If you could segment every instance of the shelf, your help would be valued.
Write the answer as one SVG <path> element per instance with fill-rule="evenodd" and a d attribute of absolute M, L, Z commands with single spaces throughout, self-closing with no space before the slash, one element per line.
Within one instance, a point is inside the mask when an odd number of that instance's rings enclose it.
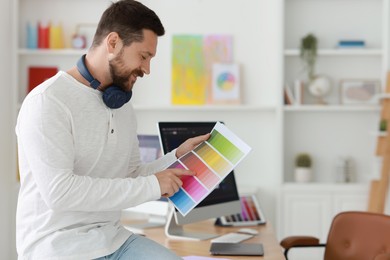
<path fill-rule="evenodd" d="M 150 111 L 171 112 L 178 111 L 201 112 L 214 111 L 237 112 L 272 112 L 276 111 L 276 106 L 266 106 L 244 105 L 201 105 L 197 106 L 193 105 L 184 106 L 176 105 L 172 105 L 150 106 L 146 106 L 134 105 L 134 109 L 137 111 Z"/>
<path fill-rule="evenodd" d="M 372 111 L 375 112 L 380 111 L 380 106 L 378 105 L 355 106 L 337 105 L 291 105 L 287 106 L 284 106 L 284 111 L 289 112 L 368 112 Z"/>
<path fill-rule="evenodd" d="M 390 93 L 380 93 L 382 94 L 378 94 L 377 97 L 378 101 L 382 100 L 383 99 L 389 99 L 390 97 Z"/>
<path fill-rule="evenodd" d="M 370 49 L 366 48 L 362 49 L 358 48 L 354 49 L 354 48 L 348 48 L 343 49 L 319 49 L 317 53 L 320 56 L 380 56 L 384 53 L 382 49 Z M 287 49 L 283 52 L 285 56 L 292 56 L 292 57 L 301 55 L 299 49 Z"/>
<path fill-rule="evenodd" d="M 385 131 L 377 131 L 369 133 L 374 136 L 381 137 L 386 137 L 387 136 L 387 132 Z"/>
<path fill-rule="evenodd" d="M 205 112 L 210 111 L 210 112 L 214 111 L 231 112 L 276 112 L 276 106 L 264 106 L 242 105 L 214 105 L 192 106 L 167 105 L 155 106 L 133 105 L 135 110 L 140 112 L 145 111 L 145 112 L 149 111 L 170 112 L 182 112 L 186 111 L 191 112 Z M 19 110 L 21 106 L 21 103 L 19 103 L 17 109 Z"/>
<path fill-rule="evenodd" d="M 70 56 L 74 55 L 75 56 L 79 56 L 86 53 L 87 49 L 39 49 L 19 49 L 18 51 L 18 55 L 24 55 L 29 56 L 27 55 L 46 56 L 58 56 L 62 55 L 66 56 Z"/>
<path fill-rule="evenodd" d="M 369 183 L 360 183 L 356 182 L 344 183 L 329 182 L 325 183 L 325 182 L 321 183 L 317 182 L 302 183 L 292 182 L 287 182 L 283 184 L 283 190 L 286 191 L 306 191 L 310 190 L 315 191 L 323 190 L 338 191 L 343 191 L 360 190 L 364 190 L 368 189 Z"/>

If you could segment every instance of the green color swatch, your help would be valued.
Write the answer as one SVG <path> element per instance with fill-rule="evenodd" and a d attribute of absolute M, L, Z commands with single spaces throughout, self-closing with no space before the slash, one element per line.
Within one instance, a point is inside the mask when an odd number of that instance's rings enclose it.
<path fill-rule="evenodd" d="M 214 129 L 211 134 L 210 138 L 208 140 L 209 143 L 219 152 L 226 158 L 231 162 L 234 164 L 238 163 L 238 162 L 244 155 L 244 153 L 237 147 L 227 139 L 224 136 Z"/>

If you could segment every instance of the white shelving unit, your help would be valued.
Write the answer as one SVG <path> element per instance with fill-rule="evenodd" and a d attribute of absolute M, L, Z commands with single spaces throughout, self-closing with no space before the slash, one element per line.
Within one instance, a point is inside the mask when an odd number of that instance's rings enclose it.
<path fill-rule="evenodd" d="M 315 181 L 324 182 L 333 182 L 334 163 L 338 156 L 350 156 L 360 165 L 356 170 L 358 180 L 365 181 L 369 178 L 371 159 L 374 153 L 373 149 L 363 154 L 360 150 L 368 150 L 370 142 L 368 132 L 375 130 L 379 116 L 380 105 L 346 105 L 340 104 L 339 91 L 339 82 L 344 79 L 376 79 L 381 81 L 383 86 L 388 68 L 389 40 L 389 0 L 343 0 L 339 1 L 309 0 L 284 0 L 284 80 L 291 87 L 296 79 L 305 80 L 306 72 L 302 70 L 302 66 L 299 53 L 299 47 L 301 39 L 310 32 L 317 36 L 319 47 L 315 73 L 327 75 L 332 81 L 332 91 L 325 99 L 329 105 L 316 105 L 315 99 L 305 89 L 304 94 L 304 105 L 286 105 L 283 110 L 284 154 L 284 182 L 293 182 L 294 159 L 296 154 L 303 151 L 311 153 L 314 157 Z M 365 40 L 367 47 L 362 49 L 352 48 L 336 48 L 337 42 L 342 39 L 361 39 Z M 357 149 L 358 143 L 362 143 L 361 149 Z M 350 148 L 346 147 L 347 142 L 351 144 Z M 338 143 L 342 139 L 345 143 Z"/>
<path fill-rule="evenodd" d="M 329 76 L 332 81 L 332 92 L 325 98 L 328 105 L 317 105 L 314 98 L 305 89 L 303 105 L 285 105 L 282 112 L 283 144 L 283 183 L 280 194 L 278 217 L 278 233 L 281 238 L 292 235 L 313 235 L 319 237 L 324 243 L 332 219 L 338 212 L 346 210 L 366 210 L 369 186 L 369 181 L 375 174 L 375 158 L 376 136 L 370 135 L 370 132 L 376 131 L 379 124 L 380 105 L 344 105 L 340 103 L 339 92 L 339 82 L 344 79 L 378 79 L 384 84 L 389 61 L 389 0 L 342 0 L 338 1 L 316 0 L 284 0 L 284 80 L 291 88 L 296 79 L 304 80 L 306 75 L 302 68 L 299 51 L 300 39 L 312 32 L 317 37 L 319 45 L 315 73 Z M 313 156 L 313 183 L 294 183 L 294 161 L 296 153 L 307 152 Z M 337 183 L 338 167 L 337 163 L 340 157 L 353 158 L 356 183 Z M 367 47 L 363 49 L 344 49 L 336 48 L 337 42 L 343 39 L 364 39 Z M 322 253 L 302 251 L 291 254 L 291 259 L 323 259 Z"/>

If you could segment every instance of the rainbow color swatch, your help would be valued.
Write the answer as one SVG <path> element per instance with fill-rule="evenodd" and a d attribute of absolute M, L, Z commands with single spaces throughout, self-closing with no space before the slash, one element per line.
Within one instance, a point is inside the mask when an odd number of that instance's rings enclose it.
<path fill-rule="evenodd" d="M 167 168 L 182 168 L 191 170 L 196 172 L 196 176 L 186 176 L 181 179 L 183 184 L 179 191 L 169 198 L 169 199 L 184 217 L 209 194 L 213 191 L 213 190 L 238 164 L 250 152 L 251 148 L 229 130 L 226 126 L 221 123 L 217 122 L 211 133 L 210 139 L 202 143 L 193 150 L 181 157 Z"/>

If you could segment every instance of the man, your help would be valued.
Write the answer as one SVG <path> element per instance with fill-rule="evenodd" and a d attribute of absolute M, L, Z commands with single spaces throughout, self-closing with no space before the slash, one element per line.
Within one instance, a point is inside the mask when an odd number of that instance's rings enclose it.
<path fill-rule="evenodd" d="M 132 106 L 128 101 L 137 78 L 150 73 L 150 61 L 156 55 L 157 37 L 164 35 L 164 29 L 157 15 L 145 6 L 133 0 L 122 0 L 112 4 L 103 14 L 96 32 L 93 43 L 86 56 L 81 58 L 77 66 L 66 72 L 62 71 L 30 92 L 24 101 L 19 114 L 16 129 L 18 144 L 21 183 L 17 213 L 17 250 L 20 259 L 180 259 L 177 255 L 158 244 L 144 237 L 135 235 L 123 228 L 119 222 L 121 210 L 164 196 L 172 196 L 182 184 L 180 177 L 184 175 L 194 175 L 194 172 L 178 169 L 165 169 L 175 160 L 209 137 L 209 135 L 200 136 L 188 140 L 171 153 L 156 161 L 146 165 L 141 165 L 138 145 L 136 120 Z"/>

